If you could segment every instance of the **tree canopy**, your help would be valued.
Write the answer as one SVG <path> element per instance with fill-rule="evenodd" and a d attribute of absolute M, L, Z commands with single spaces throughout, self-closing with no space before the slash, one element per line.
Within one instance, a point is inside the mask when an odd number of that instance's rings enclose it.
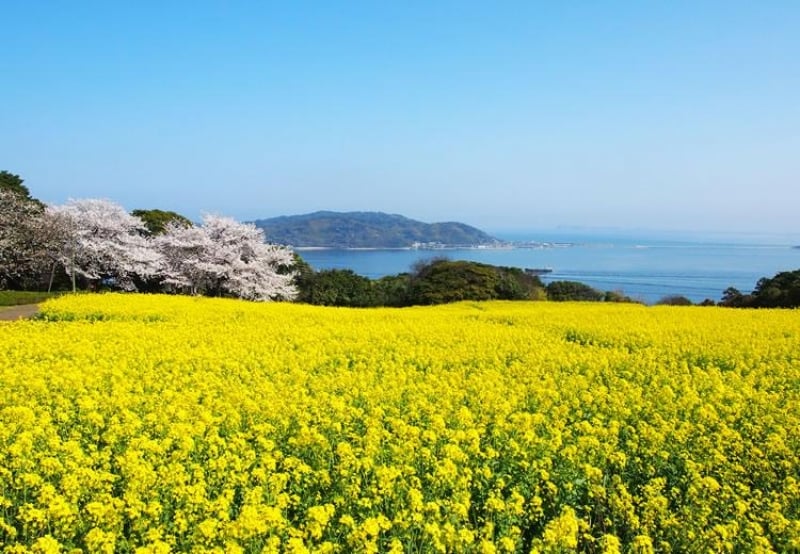
<path fill-rule="evenodd" d="M 527 274 L 519 268 L 500 267 L 469 261 L 453 261 L 446 259 L 436 259 L 416 266 L 410 278 L 408 297 L 416 304 L 437 304 L 465 300 L 486 300 L 497 299 L 510 300 L 529 299 L 536 295 L 543 287 L 538 277 Z"/>
<path fill-rule="evenodd" d="M 168 224 L 173 223 L 187 227 L 192 226 L 192 222 L 184 216 L 174 211 L 166 211 L 158 209 L 136 209 L 131 212 L 132 215 L 141 219 L 149 235 L 153 236 L 165 233 L 167 228 Z"/>
<path fill-rule="evenodd" d="M 355 273 L 351 270 L 330 269 L 312 273 L 305 276 L 301 282 L 301 288 L 297 301 L 318 305 L 335 306 L 366 307 L 380 305 L 372 280 Z"/>
<path fill-rule="evenodd" d="M 655 305 L 685 306 L 690 306 L 694 304 L 690 299 L 685 296 L 681 295 L 668 295 L 659 299 Z"/>
<path fill-rule="evenodd" d="M 546 286 L 548 300 L 557 301 L 602 301 L 605 297 L 604 293 L 583 283 L 572 281 L 553 281 Z"/>
<path fill-rule="evenodd" d="M 0 190 L 5 190 L 13 192 L 22 196 L 27 199 L 32 200 L 29 189 L 23 184 L 24 180 L 18 175 L 5 170 L 1 170 L 0 173 Z"/>
<path fill-rule="evenodd" d="M 745 308 L 795 308 L 800 307 L 800 270 L 780 272 L 770 278 L 760 278 L 751 294 L 746 294 L 733 287 L 729 287 L 725 290 L 719 303 L 719 306 Z"/>
<path fill-rule="evenodd" d="M 800 270 L 781 272 L 770 278 L 763 278 L 758 281 L 753 292 L 753 302 L 756 307 L 760 307 L 773 308 L 778 307 L 789 308 L 800 307 Z"/>
<path fill-rule="evenodd" d="M 6 170 L 2 170 L 0 173 L 0 191 L 6 191 L 14 194 L 19 198 L 32 204 L 40 210 L 44 210 L 45 204 L 31 196 L 30 192 L 27 186 L 23 185 L 24 181 L 21 177 Z"/>
<path fill-rule="evenodd" d="M 73 200 L 62 206 L 55 206 L 47 209 L 53 216 L 63 222 L 69 230 L 68 239 L 63 244 L 59 258 L 65 269 L 72 276 L 74 284 L 78 275 L 96 284 L 101 281 L 109 282 L 120 288 L 134 290 L 134 277 L 146 278 L 157 273 L 160 256 L 152 249 L 142 233 L 144 226 L 142 220 L 129 214 L 120 206 L 108 200 L 95 199 Z"/>
<path fill-rule="evenodd" d="M 50 243 L 49 239 L 54 226 L 48 224 L 42 206 L 10 188 L 0 188 L 0 288 L 7 288 L 25 290 L 41 285 L 50 266 L 49 248 Z"/>
<path fill-rule="evenodd" d="M 187 227 L 176 221 L 167 224 L 166 231 L 152 239 L 162 258 L 162 275 L 165 283 L 177 290 L 185 290 L 193 294 L 200 293 L 216 296 L 229 295 L 252 300 L 292 299 L 295 295 L 294 274 L 284 269 L 294 264 L 294 257 L 291 251 L 283 247 L 266 243 L 263 231 L 250 224 L 240 223 L 230 218 L 208 215 L 203 218 L 203 225 Z"/>
<path fill-rule="evenodd" d="M 376 306 L 391 306 L 395 307 L 437 304 L 466 300 L 489 300 L 493 299 L 516 300 L 544 298 L 544 288 L 538 277 L 527 274 L 519 268 L 500 267 L 469 261 L 452 261 L 442 257 L 417 263 L 410 273 L 404 273 L 384 277 L 374 281 L 348 270 L 327 270 L 303 274 L 298 280 L 298 301 L 326 305 L 361 307 Z"/>

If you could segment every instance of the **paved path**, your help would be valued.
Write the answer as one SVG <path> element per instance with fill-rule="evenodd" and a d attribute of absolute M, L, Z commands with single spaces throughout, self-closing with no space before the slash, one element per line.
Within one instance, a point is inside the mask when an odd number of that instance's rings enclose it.
<path fill-rule="evenodd" d="M 38 312 L 39 307 L 35 304 L 28 305 L 5 307 L 0 308 L 0 321 L 5 320 L 5 321 L 22 319 L 31 317 Z"/>

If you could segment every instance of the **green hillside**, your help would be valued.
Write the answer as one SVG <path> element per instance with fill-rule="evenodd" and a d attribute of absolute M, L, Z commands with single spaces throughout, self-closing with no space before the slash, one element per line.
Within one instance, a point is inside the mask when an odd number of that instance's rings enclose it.
<path fill-rule="evenodd" d="M 406 248 L 418 243 L 435 243 L 442 246 L 467 246 L 496 244 L 499 240 L 476 228 L 459 222 L 425 223 L 413 220 L 400 215 L 375 212 L 350 212 L 346 213 L 322 211 L 316 213 L 256 220 L 255 225 L 263 229 L 270 242 L 300 247 L 361 248 Z"/>

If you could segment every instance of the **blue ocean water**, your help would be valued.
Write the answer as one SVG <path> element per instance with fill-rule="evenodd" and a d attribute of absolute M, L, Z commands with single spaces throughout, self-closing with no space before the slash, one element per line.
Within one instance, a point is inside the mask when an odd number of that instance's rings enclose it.
<path fill-rule="evenodd" d="M 542 276 L 543 281 L 564 280 L 580 281 L 602 290 L 615 290 L 647 303 L 654 303 L 666 295 L 683 295 L 696 302 L 709 298 L 718 301 L 726 288 L 732 286 L 749 293 L 761 277 L 770 277 L 779 272 L 800 269 L 800 249 L 794 247 L 790 237 L 748 236 L 681 236 L 609 233 L 586 233 L 547 231 L 496 234 L 499 238 L 517 241 L 536 241 L 547 245 L 537 248 L 415 250 L 299 250 L 300 255 L 315 269 L 350 269 L 364 276 L 375 278 L 407 271 L 418 261 L 440 256 L 455 260 L 468 260 L 498 265 L 525 268 L 552 268 L 552 273 Z"/>

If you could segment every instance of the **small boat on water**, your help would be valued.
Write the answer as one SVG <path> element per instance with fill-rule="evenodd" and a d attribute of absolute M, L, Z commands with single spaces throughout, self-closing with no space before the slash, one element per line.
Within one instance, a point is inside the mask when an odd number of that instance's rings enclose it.
<path fill-rule="evenodd" d="M 552 268 L 547 267 L 545 268 L 525 268 L 524 271 L 526 274 L 533 275 L 541 275 L 548 274 L 553 272 Z"/>

